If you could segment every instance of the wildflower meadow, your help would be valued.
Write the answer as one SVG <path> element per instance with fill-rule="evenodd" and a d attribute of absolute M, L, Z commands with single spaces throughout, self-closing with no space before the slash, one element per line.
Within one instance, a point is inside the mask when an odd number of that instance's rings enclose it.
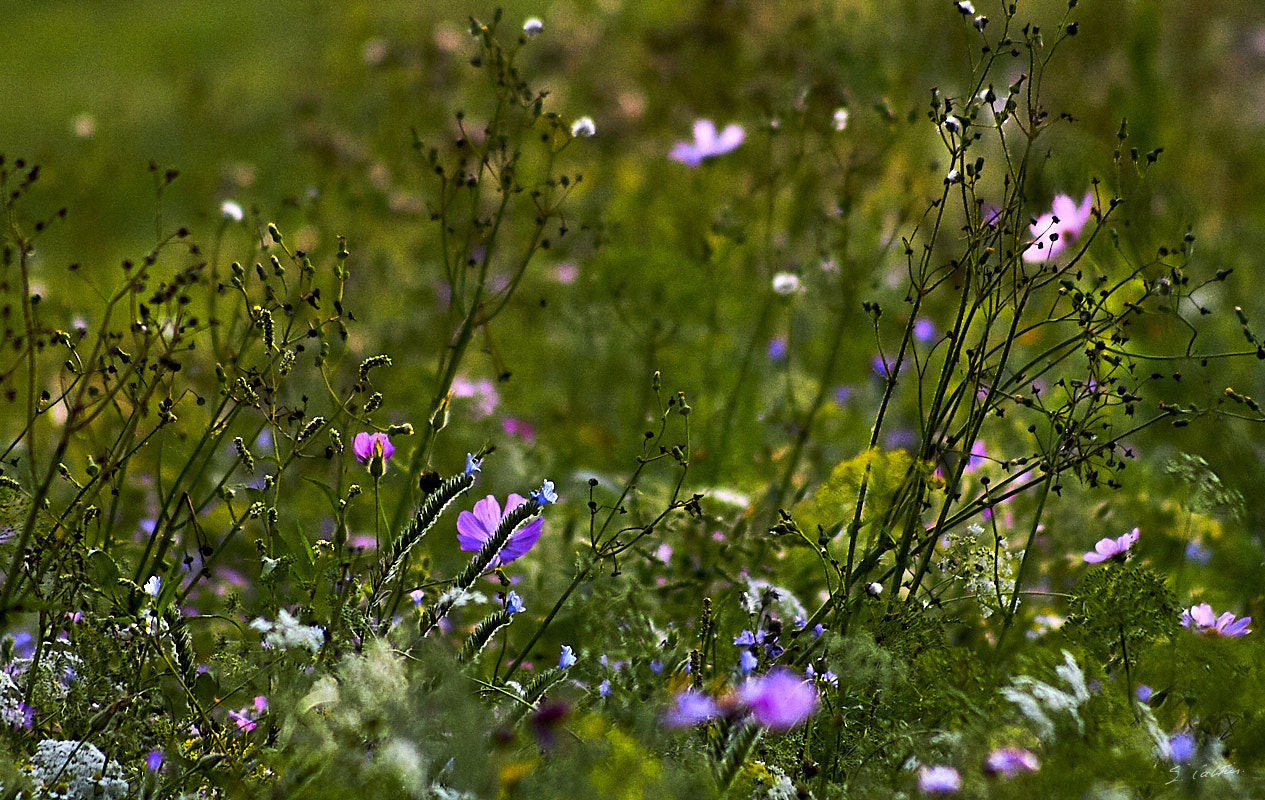
<path fill-rule="evenodd" d="M 1265 235 L 1265 7 L 1229 0 L 1187 4 L 1090 0 L 548 0 L 274 4 L 59 0 L 6 8 L 0 108 L 0 798 L 569 798 L 779 800 L 846 798 L 1265 798 L 1265 468 L 1265 298 L 1258 286 Z"/>

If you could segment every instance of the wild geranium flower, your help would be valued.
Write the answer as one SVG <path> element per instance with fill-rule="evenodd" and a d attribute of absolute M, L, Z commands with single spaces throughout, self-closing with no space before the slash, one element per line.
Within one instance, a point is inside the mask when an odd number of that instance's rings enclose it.
<path fill-rule="evenodd" d="M 780 669 L 768 674 L 749 679 L 738 687 L 737 694 L 742 704 L 748 708 L 753 718 L 761 724 L 775 730 L 790 730 L 808 718 L 816 708 L 818 701 L 816 689 L 799 675 L 788 670 Z"/>
<path fill-rule="evenodd" d="M 1126 556 L 1131 545 L 1138 540 L 1140 533 L 1138 527 L 1117 538 L 1103 538 L 1096 543 L 1094 551 L 1085 553 L 1083 557 L 1087 563 L 1099 563 L 1111 559 L 1123 560 Z"/>
<path fill-rule="evenodd" d="M 360 432 L 353 439 L 353 453 L 360 462 L 367 464 L 370 474 L 375 477 L 381 477 L 385 472 L 385 462 L 391 458 L 395 450 L 386 433 L 378 432 L 372 433 Z"/>
<path fill-rule="evenodd" d="M 1053 199 L 1052 212 L 1039 217 L 1029 226 L 1034 239 L 1023 252 L 1023 260 L 1031 262 L 1044 261 L 1058 254 L 1080 235 L 1092 212 L 1092 192 L 1087 192 L 1079 207 L 1069 196 L 1060 194 Z"/>
<path fill-rule="evenodd" d="M 1226 611 L 1218 617 L 1209 604 L 1203 603 L 1182 611 L 1181 625 L 1198 634 L 1231 638 L 1241 637 L 1252 631 L 1247 627 L 1252 617 L 1237 618 L 1233 613 Z"/>
<path fill-rule="evenodd" d="M 693 167 L 697 166 L 707 159 L 730 152 L 738 147 L 743 141 L 745 134 L 742 128 L 735 124 L 727 125 L 718 136 L 714 122 L 707 119 L 700 119 L 694 125 L 693 130 L 695 141 L 691 143 L 682 141 L 675 144 L 669 154 L 670 158 Z"/>
<path fill-rule="evenodd" d="M 476 552 L 482 548 L 496 530 L 504 516 L 526 503 L 527 499 L 513 493 L 506 498 L 504 515 L 495 496 L 491 494 L 476 503 L 472 511 L 462 511 L 458 517 L 457 524 L 459 545 L 462 550 Z M 510 535 L 504 547 L 491 563 L 493 567 L 504 565 L 524 555 L 537 541 L 543 529 L 543 518 L 537 517 Z"/>
<path fill-rule="evenodd" d="M 1039 761 L 1036 755 L 1030 751 L 1020 747 L 1004 747 L 992 750 L 989 754 L 985 767 L 986 773 L 1012 778 L 1024 771 L 1030 771 L 1034 772 L 1039 770 Z"/>
<path fill-rule="evenodd" d="M 937 766 L 923 766 L 919 772 L 919 791 L 927 795 L 939 795 L 956 793 L 961 787 L 961 778 L 957 770 L 951 766 L 939 765 Z"/>

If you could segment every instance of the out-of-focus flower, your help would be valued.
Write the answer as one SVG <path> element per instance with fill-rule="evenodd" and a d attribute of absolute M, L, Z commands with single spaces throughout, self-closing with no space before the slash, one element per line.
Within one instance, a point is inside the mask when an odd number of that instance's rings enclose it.
<path fill-rule="evenodd" d="M 221 214 L 223 218 L 233 221 L 241 221 L 244 217 L 244 212 L 241 205 L 233 201 L 223 201 L 221 208 Z"/>
<path fill-rule="evenodd" d="M 766 355 L 770 361 L 780 361 L 786 358 L 787 352 L 787 342 L 785 338 L 781 337 L 775 337 L 769 340 L 766 351 Z"/>
<path fill-rule="evenodd" d="M 1079 207 L 1069 196 L 1060 194 L 1055 197 L 1052 204 L 1052 212 L 1040 216 L 1031 225 L 1031 232 L 1034 239 L 1023 252 L 1023 260 L 1031 262 L 1043 261 L 1056 255 L 1080 235 L 1092 212 L 1092 192 L 1087 192 Z"/>
<path fill-rule="evenodd" d="M 584 116 L 578 119 L 572 125 L 571 132 L 573 137 L 587 138 L 595 135 L 596 131 L 595 123 L 591 117 Z"/>
<path fill-rule="evenodd" d="M 385 462 L 391 458 L 395 450 L 386 433 L 378 432 L 372 433 L 360 432 L 353 439 L 353 453 L 360 462 L 367 464 L 370 474 L 375 477 L 381 477 L 385 472 Z"/>
<path fill-rule="evenodd" d="M 528 443 L 533 443 L 535 439 L 535 431 L 531 424 L 527 422 L 514 417 L 505 417 L 502 421 L 502 429 L 508 435 L 518 436 Z"/>
<path fill-rule="evenodd" d="M 957 770 L 951 766 L 940 765 L 936 766 L 924 766 L 920 769 L 918 781 L 920 792 L 927 795 L 939 795 L 956 793 L 961 787 L 961 779 Z"/>
<path fill-rule="evenodd" d="M 1154 693 L 1154 690 L 1149 686 L 1145 684 L 1138 684 L 1135 688 L 1135 696 L 1139 701 L 1144 703 L 1147 702 Z"/>
<path fill-rule="evenodd" d="M 499 401 L 498 394 L 493 383 L 489 380 L 471 381 L 462 377 L 458 377 L 453 380 L 452 387 L 452 396 L 460 398 L 473 398 L 475 402 L 472 410 L 476 418 L 487 416 L 493 413 Z"/>
<path fill-rule="evenodd" d="M 985 767 L 985 771 L 991 774 L 1012 778 L 1024 771 L 1030 771 L 1034 772 L 1039 770 L 1039 761 L 1036 755 L 1027 749 L 1016 747 L 1005 747 L 992 750 L 989 754 Z"/>
<path fill-rule="evenodd" d="M 462 511 L 458 517 L 457 524 L 459 545 L 462 550 L 476 552 L 482 548 L 496 530 L 504 516 L 526 503 L 526 499 L 512 492 L 506 499 L 504 515 L 494 495 L 490 495 L 474 504 L 473 511 Z M 504 565 L 524 555 L 537 541 L 543 529 L 543 518 L 536 517 L 510 535 L 504 546 L 490 565 L 494 567 Z"/>
<path fill-rule="evenodd" d="M 1231 638 L 1240 637 L 1251 632 L 1247 626 L 1251 621 L 1251 617 L 1236 618 L 1234 614 L 1228 611 L 1224 612 L 1218 617 L 1209 604 L 1203 603 L 1182 611 L 1181 625 L 1198 634 Z"/>
<path fill-rule="evenodd" d="M 1176 763 L 1185 763 L 1191 760 L 1197 751 L 1197 743 L 1192 733 L 1185 731 L 1173 734 L 1169 739 L 1168 744 L 1169 758 Z"/>
<path fill-rule="evenodd" d="M 598 690 L 601 697 L 608 697 L 611 693 L 611 686 L 609 680 L 604 679 L 599 685 Z"/>
<path fill-rule="evenodd" d="M 772 277 L 772 285 L 773 291 L 777 294 L 785 296 L 790 295 L 799 290 L 801 286 L 800 281 L 798 276 L 792 273 L 784 272 L 779 272 Z"/>
<path fill-rule="evenodd" d="M 737 688 L 738 699 L 749 709 L 756 722 L 776 730 L 789 730 L 806 720 L 816 708 L 818 699 L 815 687 L 796 673 L 782 669 L 764 675 L 749 679 Z"/>
<path fill-rule="evenodd" d="M 743 673 L 747 673 L 755 669 L 758 664 L 758 658 L 749 650 L 744 649 L 741 653 L 739 665 L 740 669 Z"/>
<path fill-rule="evenodd" d="M 537 17 L 530 17 L 523 22 L 523 31 L 526 36 L 533 37 L 539 34 L 543 29 L 543 21 Z"/>
<path fill-rule="evenodd" d="M 959 13 L 966 15 L 974 15 L 976 11 L 972 3 L 967 0 L 956 0 L 955 5 Z"/>
<path fill-rule="evenodd" d="M 849 113 L 847 109 L 842 107 L 835 110 L 833 114 L 833 123 L 836 131 L 842 131 L 846 129 L 849 117 Z"/>
<path fill-rule="evenodd" d="M 151 771 L 156 771 L 161 768 L 163 761 L 163 753 L 159 750 L 151 750 L 146 755 L 144 761 L 146 768 Z"/>
<path fill-rule="evenodd" d="M 572 666 L 577 662 L 577 658 L 573 652 L 572 648 L 568 645 L 561 645 L 561 653 L 558 664 L 559 669 L 563 669 Z"/>
<path fill-rule="evenodd" d="M 1122 561 L 1127 555 L 1132 544 L 1138 540 L 1140 533 L 1138 527 L 1117 538 L 1103 538 L 1096 543 L 1094 551 L 1085 553 L 1083 557 L 1087 563 L 1099 563 L 1114 558 Z"/>
<path fill-rule="evenodd" d="M 250 623 L 250 627 L 264 634 L 264 646 L 287 650 L 302 647 L 315 652 L 319 651 L 324 642 L 324 629 L 320 626 L 302 626 L 286 609 L 280 609 L 275 623 L 262 618 L 257 618 Z"/>
<path fill-rule="evenodd" d="M 680 693 L 676 696 L 674 706 L 662 715 L 662 722 L 671 727 L 686 727 L 696 725 L 719 715 L 720 710 L 715 701 L 703 693 L 690 689 Z"/>
<path fill-rule="evenodd" d="M 691 166 L 697 166 L 709 158 L 731 152 L 741 144 L 745 136 L 743 129 L 735 124 L 728 125 L 718 135 L 714 123 L 707 119 L 699 119 L 694 125 L 693 130 L 695 142 L 691 143 L 682 141 L 675 144 L 669 153 L 669 158 Z"/>

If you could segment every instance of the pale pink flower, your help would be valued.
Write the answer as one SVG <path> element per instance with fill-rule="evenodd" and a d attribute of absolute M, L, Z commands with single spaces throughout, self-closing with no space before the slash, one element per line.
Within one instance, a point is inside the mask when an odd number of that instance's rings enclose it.
<path fill-rule="evenodd" d="M 1134 528 L 1131 532 L 1125 534 L 1115 539 L 1109 538 L 1103 538 L 1096 543 L 1094 551 L 1086 552 L 1083 557 L 1087 563 L 1099 563 L 1114 558 L 1123 560 L 1132 544 L 1138 540 L 1140 533 L 1138 528 Z"/>
<path fill-rule="evenodd" d="M 1025 249 L 1022 256 L 1025 261 L 1033 262 L 1044 261 L 1058 254 L 1079 236 L 1092 214 L 1092 192 L 1087 192 L 1079 207 L 1069 196 L 1060 194 L 1054 198 L 1051 212 L 1038 217 L 1031 225 L 1031 232 L 1034 239 Z"/>
<path fill-rule="evenodd" d="M 1210 604 L 1202 603 L 1182 612 L 1181 624 L 1195 633 L 1206 635 L 1233 638 L 1239 637 L 1251 632 L 1247 626 L 1251 621 L 1251 617 L 1236 618 L 1234 614 L 1228 611 L 1216 616 Z"/>

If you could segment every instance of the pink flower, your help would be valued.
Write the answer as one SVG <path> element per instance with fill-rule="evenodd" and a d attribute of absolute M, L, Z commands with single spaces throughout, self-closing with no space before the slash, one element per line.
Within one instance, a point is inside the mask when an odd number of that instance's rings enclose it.
<path fill-rule="evenodd" d="M 358 460 L 362 463 L 369 463 L 375 456 L 379 456 L 385 461 L 393 455 L 395 448 L 390 441 L 387 434 L 379 432 L 372 433 L 360 432 L 353 439 L 353 452 Z"/>
<path fill-rule="evenodd" d="M 693 127 L 695 143 L 677 142 L 670 151 L 669 157 L 691 166 L 699 166 L 705 159 L 727 153 L 735 149 L 742 143 L 745 134 L 742 128 L 735 124 L 728 125 L 718 136 L 713 121 L 706 119 L 699 119 Z"/>
<path fill-rule="evenodd" d="M 499 503 L 492 494 L 474 504 L 473 512 L 462 511 L 457 520 L 458 537 L 460 548 L 466 551 L 479 551 L 496 530 L 503 518 Z M 543 529 L 543 518 L 536 517 L 511 535 L 495 559 L 491 562 L 491 566 L 496 567 L 510 562 L 525 554 L 537 541 Z M 505 516 L 526 503 L 526 499 L 512 492 L 506 499 Z"/>
<path fill-rule="evenodd" d="M 768 674 L 749 679 L 737 688 L 738 699 L 748 708 L 757 722 L 775 730 L 789 730 L 807 719 L 815 710 L 818 700 L 815 688 L 796 673 L 782 668 Z"/>
<path fill-rule="evenodd" d="M 1233 613 L 1227 611 L 1217 617 L 1209 604 L 1203 603 L 1182 612 L 1181 625 L 1198 634 L 1231 638 L 1240 637 L 1251 632 L 1247 626 L 1251 621 L 1251 617 L 1244 617 L 1237 619 Z"/>
<path fill-rule="evenodd" d="M 1012 778 L 1024 770 L 1034 772 L 1039 769 L 1039 762 L 1037 756 L 1029 750 L 1017 747 L 1005 747 L 992 750 L 989 754 L 985 767 L 986 773 Z"/>
<path fill-rule="evenodd" d="M 1083 557 L 1087 563 L 1099 563 L 1112 558 L 1123 560 L 1132 544 L 1138 540 L 1140 533 L 1138 528 L 1134 528 L 1131 532 L 1125 534 L 1115 539 L 1109 538 L 1103 538 L 1096 543 L 1094 551 L 1085 553 Z"/>
<path fill-rule="evenodd" d="M 1060 194 L 1053 199 L 1052 212 L 1039 217 L 1031 225 L 1031 232 L 1034 239 L 1023 252 L 1022 256 L 1025 261 L 1033 262 L 1044 261 L 1058 254 L 1080 235 L 1092 212 L 1092 192 L 1087 192 L 1079 208 L 1069 196 Z"/>

